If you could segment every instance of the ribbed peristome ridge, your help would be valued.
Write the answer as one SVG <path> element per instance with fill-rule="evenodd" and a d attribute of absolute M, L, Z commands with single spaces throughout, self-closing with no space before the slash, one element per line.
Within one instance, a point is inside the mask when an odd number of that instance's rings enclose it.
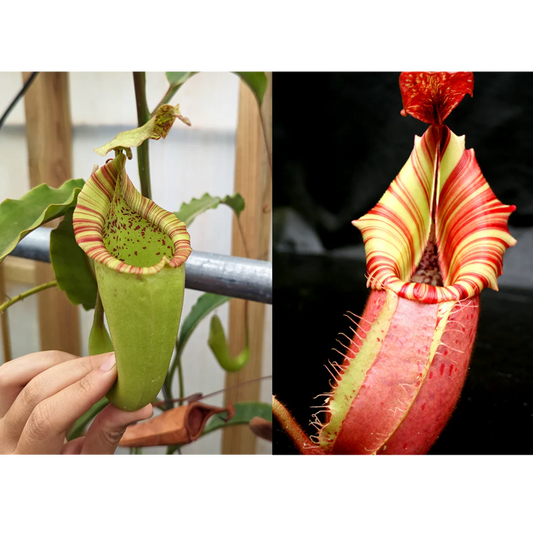
<path fill-rule="evenodd" d="M 458 137 L 445 126 L 431 126 L 421 138 L 415 136 L 415 146 L 409 159 L 376 206 L 353 224 L 362 231 L 367 261 L 368 286 L 375 289 L 388 289 L 405 298 L 426 303 L 433 303 L 463 299 L 476 296 L 485 286 L 497 290 L 497 278 L 502 272 L 503 255 L 506 249 L 516 243 L 507 228 L 508 217 L 516 208 L 499 202 L 480 171 L 473 150 L 465 150 L 464 136 Z M 421 259 L 433 227 L 438 251 L 438 258 L 444 286 L 434 286 L 429 284 L 409 282 Z"/>
<path fill-rule="evenodd" d="M 119 272 L 135 274 L 153 274 L 160 271 L 164 266 L 180 267 L 191 253 L 190 238 L 185 226 L 174 214 L 163 209 L 149 199 L 142 196 L 132 184 L 125 170 L 126 155 L 120 154 L 95 171 L 87 181 L 79 195 L 77 204 L 73 217 L 73 225 L 77 243 L 91 259 Z M 151 264 L 139 266 L 124 258 L 109 242 L 114 242 L 109 235 L 115 232 L 113 225 L 118 228 L 116 210 L 121 211 L 122 219 L 123 233 L 136 233 L 128 245 L 134 253 L 145 253 L 147 234 L 152 235 L 156 233 L 168 253 L 155 252 Z M 110 237 L 106 244 L 103 237 Z M 121 237 L 112 235 L 115 240 Z M 130 220 L 124 221 L 130 215 Z"/>

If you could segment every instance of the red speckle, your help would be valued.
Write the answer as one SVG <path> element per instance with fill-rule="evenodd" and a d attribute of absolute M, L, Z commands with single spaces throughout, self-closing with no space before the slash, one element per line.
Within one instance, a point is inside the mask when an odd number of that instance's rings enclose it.
<path fill-rule="evenodd" d="M 426 405 L 426 403 L 425 403 L 421 406 L 421 410 L 424 410 Z"/>
<path fill-rule="evenodd" d="M 441 376 L 444 374 L 445 366 L 445 364 L 443 363 L 440 368 L 440 372 Z"/>
<path fill-rule="evenodd" d="M 433 375 L 433 373 L 431 370 L 429 374 L 429 379 L 432 379 Z"/>
<path fill-rule="evenodd" d="M 449 372 L 449 376 L 451 377 L 454 366 L 453 368 L 453 364 L 451 364 L 450 367 Z"/>

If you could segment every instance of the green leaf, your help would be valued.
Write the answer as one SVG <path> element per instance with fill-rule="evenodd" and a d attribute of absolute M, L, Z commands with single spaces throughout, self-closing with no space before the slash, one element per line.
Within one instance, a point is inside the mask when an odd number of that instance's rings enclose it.
<path fill-rule="evenodd" d="M 193 76 L 197 72 L 166 72 L 166 76 L 172 89 L 177 89 L 182 86 L 185 82 Z"/>
<path fill-rule="evenodd" d="M 251 89 L 256 97 L 261 106 L 262 102 L 267 86 L 268 82 L 268 78 L 264 72 L 235 72 Z"/>
<path fill-rule="evenodd" d="M 231 196 L 225 196 L 220 202 L 230 207 L 235 213 L 238 218 L 245 207 L 245 202 L 243 198 L 239 193 L 235 193 L 235 194 Z"/>
<path fill-rule="evenodd" d="M 155 115 L 142 126 L 137 128 L 119 133 L 112 141 L 94 150 L 98 155 L 105 156 L 110 150 L 126 150 L 132 147 L 138 147 L 147 139 L 157 140 L 161 138 L 166 138 L 177 117 L 190 127 L 190 120 L 183 116 L 179 112 L 179 105 L 175 106 L 165 104 L 160 106 Z M 129 154 L 127 158 L 131 158 Z"/>
<path fill-rule="evenodd" d="M 236 372 L 242 369 L 249 359 L 249 348 L 248 343 L 236 357 L 231 356 L 222 324 L 218 315 L 213 315 L 211 320 L 208 344 L 221 367 L 228 372 Z"/>
<path fill-rule="evenodd" d="M 185 223 L 186 227 L 188 227 L 198 215 L 207 211 L 207 210 L 217 208 L 221 200 L 219 197 L 213 197 L 206 193 L 199 199 L 194 198 L 188 203 L 182 203 L 179 210 L 174 213 L 178 219 Z"/>
<path fill-rule="evenodd" d="M 210 313 L 217 308 L 232 299 L 231 297 L 208 293 L 204 293 L 196 302 L 183 322 L 179 332 L 178 341 L 179 353 L 182 352 L 186 343 L 199 323 Z"/>
<path fill-rule="evenodd" d="M 66 212 L 63 220 L 58 227 L 51 232 L 50 241 L 50 255 L 55 275 L 59 288 L 65 292 L 71 303 L 75 305 L 82 304 L 86 311 L 95 307 L 97 288 L 97 282 L 86 255 L 76 242 L 72 223 L 73 207 Z"/>
<path fill-rule="evenodd" d="M 45 184 L 40 185 L 34 188 L 19 200 L 8 199 L 0 204 L 0 263 L 16 246 L 21 239 L 34 229 L 47 222 L 63 215 L 70 208 L 76 205 L 77 197 L 84 184 L 84 179 L 74 179 L 66 181 L 60 188 L 52 188 Z"/>
<path fill-rule="evenodd" d="M 211 209 L 217 208 L 220 204 L 224 204 L 233 209 L 237 216 L 239 216 L 245 205 L 244 200 L 239 193 L 222 198 L 205 193 L 200 199 L 193 198 L 189 203 L 182 203 L 179 210 L 174 213 L 178 219 L 185 223 L 188 228 L 197 216 Z"/>
<path fill-rule="evenodd" d="M 234 404 L 235 411 L 235 415 L 227 422 L 224 421 L 224 413 L 212 417 L 205 426 L 202 436 L 218 429 L 239 425 L 248 424 L 255 417 L 261 417 L 268 421 L 272 421 L 272 405 L 267 403 L 257 402 L 239 402 Z"/>

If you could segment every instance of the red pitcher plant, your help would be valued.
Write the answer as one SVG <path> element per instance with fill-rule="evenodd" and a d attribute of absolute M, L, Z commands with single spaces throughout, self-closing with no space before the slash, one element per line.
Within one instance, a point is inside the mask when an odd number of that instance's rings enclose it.
<path fill-rule="evenodd" d="M 319 434 L 308 437 L 285 408 L 274 396 L 273 406 L 274 413 L 302 454 L 424 454 L 428 452 L 449 419 L 463 387 L 474 343 L 479 313 L 479 296 L 484 287 L 498 290 L 497 279 L 502 273 L 503 253 L 517 242 L 509 233 L 506 222 L 516 207 L 504 205 L 498 200 L 481 172 L 472 149 L 465 149 L 465 138 L 454 134 L 443 122 L 466 94 L 473 95 L 473 73 L 445 73 L 407 72 L 400 75 L 404 117 L 408 114 L 430 125 L 422 137 L 416 137 L 410 157 L 375 207 L 352 224 L 361 231 L 365 247 L 368 286 L 371 290 L 365 309 L 358 319 L 350 342 L 346 343 L 343 361 L 335 365 L 334 387 L 325 397 L 322 419 L 314 415 Z"/>

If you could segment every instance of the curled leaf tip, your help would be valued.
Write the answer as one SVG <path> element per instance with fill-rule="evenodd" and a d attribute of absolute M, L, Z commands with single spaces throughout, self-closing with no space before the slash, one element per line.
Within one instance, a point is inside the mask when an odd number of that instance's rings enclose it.
<path fill-rule="evenodd" d="M 112 141 L 94 150 L 98 155 L 105 156 L 110 150 L 125 150 L 130 160 L 131 158 L 131 147 L 138 147 L 148 139 L 157 140 L 166 138 L 177 117 L 187 125 L 191 125 L 189 119 L 180 114 L 179 105 L 174 106 L 166 104 L 160 106 L 154 116 L 142 126 L 137 128 L 119 133 Z"/>
<path fill-rule="evenodd" d="M 182 122 L 188 126 L 189 126 L 190 128 L 191 124 L 190 120 L 186 117 L 182 115 L 178 114 L 174 115 Z"/>
<path fill-rule="evenodd" d="M 473 73 L 469 72 L 402 72 L 399 81 L 403 104 L 401 114 L 404 118 L 408 114 L 426 123 L 438 125 L 442 124 L 451 112 L 461 101 L 466 94 L 473 96 Z"/>

